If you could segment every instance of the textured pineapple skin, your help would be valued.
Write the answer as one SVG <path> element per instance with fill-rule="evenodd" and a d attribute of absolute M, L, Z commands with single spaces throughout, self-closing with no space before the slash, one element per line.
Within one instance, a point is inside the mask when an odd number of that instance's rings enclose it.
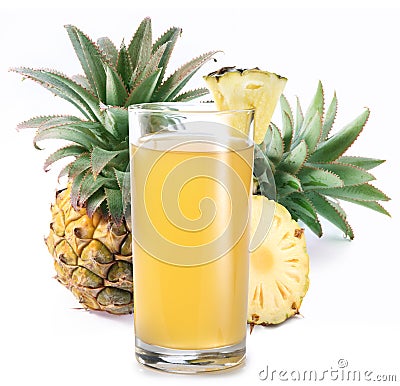
<path fill-rule="evenodd" d="M 304 231 L 291 217 L 287 209 L 279 204 L 268 200 L 262 196 L 252 196 L 252 209 L 251 228 L 253 233 L 258 223 L 263 205 L 273 205 L 274 214 L 271 227 L 265 239 L 250 255 L 250 265 L 248 315 L 248 323 L 252 325 L 259 324 L 263 325 L 278 324 L 298 313 L 303 299 L 309 289 L 309 257 L 307 253 Z"/>
<path fill-rule="evenodd" d="M 127 314 L 133 312 L 133 278 L 131 236 L 130 225 L 125 221 L 118 225 L 101 216 L 100 212 L 96 212 L 93 217 L 89 218 L 84 207 L 77 212 L 70 204 L 70 187 L 57 193 L 55 202 L 51 208 L 52 218 L 49 235 L 45 241 L 49 251 L 53 257 L 57 280 L 73 293 L 85 308 L 104 311 L 114 314 Z"/>

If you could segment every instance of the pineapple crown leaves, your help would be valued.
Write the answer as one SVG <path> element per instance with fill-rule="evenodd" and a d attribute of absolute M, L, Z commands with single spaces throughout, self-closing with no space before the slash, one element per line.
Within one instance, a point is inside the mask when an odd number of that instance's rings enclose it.
<path fill-rule="evenodd" d="M 164 52 L 160 62 L 160 68 L 162 69 L 160 77 L 156 86 L 157 90 L 161 84 L 165 74 L 166 68 L 171 56 L 173 50 L 179 37 L 180 37 L 182 33 L 182 29 L 177 27 L 172 27 L 165 33 L 155 42 L 153 50 L 158 47 L 168 42 L 168 44 Z"/>
<path fill-rule="evenodd" d="M 265 139 L 261 145 L 257 145 L 256 153 L 263 152 L 266 162 L 255 162 L 254 173 L 258 181 L 258 193 L 268 196 L 265 187 L 261 189 L 263 169 L 269 165 L 273 171 L 277 190 L 277 200 L 289 210 L 294 219 L 303 221 L 315 234 L 322 237 L 322 228 L 318 216 L 322 216 L 339 228 L 350 239 L 354 239 L 354 233 L 347 220 L 347 215 L 340 205 L 339 200 L 351 202 L 390 216 L 388 212 L 380 205 L 379 201 L 388 201 L 389 197 L 369 183 L 376 178 L 368 171 L 383 163 L 384 160 L 343 155 L 360 135 L 368 119 L 370 113 L 367 108 L 356 118 L 337 132 L 331 133 L 337 113 L 338 100 L 335 92 L 325 113 L 324 91 L 320 81 L 315 95 L 304 115 L 298 97 L 294 114 L 285 96 L 281 97 L 282 130 L 272 123 L 267 131 Z"/>
<path fill-rule="evenodd" d="M 122 178 L 126 179 L 129 168 L 128 114 L 127 106 L 136 103 L 174 101 L 188 101 L 207 94 L 206 87 L 182 92 L 182 90 L 197 71 L 219 51 L 212 51 L 199 56 L 182 66 L 166 79 L 164 78 L 171 55 L 182 30 L 177 27 L 170 28 L 153 43 L 151 18 L 144 18 L 127 46 L 122 40 L 119 50 L 108 37 L 99 38 L 96 43 L 74 25 L 66 25 L 65 27 L 84 74 L 69 77 L 55 70 L 20 67 L 9 69 L 23 77 L 33 80 L 56 95 L 68 101 L 78 109 L 84 118 L 69 116 L 46 116 L 36 117 L 19 124 L 17 129 L 32 128 L 37 130 L 34 139 L 34 146 L 39 149 L 38 142 L 49 139 L 65 139 L 69 144 L 50 155 L 45 161 L 44 170 L 48 171 L 52 164 L 65 158 L 74 158 L 61 171 L 59 177 L 67 175 L 71 181 L 71 202 L 74 208 L 86 207 L 89 216 L 100 208 L 104 214 L 119 223 L 124 218 L 126 206 L 126 192 L 121 187 Z"/>
<path fill-rule="evenodd" d="M 57 161 L 67 157 L 72 157 L 76 158 L 86 152 L 86 150 L 84 147 L 77 145 L 69 145 L 59 149 L 50 155 L 46 160 L 43 167 L 46 172 L 49 171 L 50 166 Z"/>
<path fill-rule="evenodd" d="M 106 73 L 107 69 L 111 67 L 111 65 L 106 58 L 92 40 L 80 30 L 76 27 L 72 25 L 65 25 L 68 34 L 76 54 L 81 64 L 82 68 L 91 87 L 95 92 L 99 100 L 106 101 L 106 85 L 107 77 Z"/>
<path fill-rule="evenodd" d="M 117 49 L 113 42 L 107 37 L 102 37 L 97 40 L 97 45 L 103 54 L 114 67 L 116 68 L 120 53 Z"/>
<path fill-rule="evenodd" d="M 116 52 L 111 53 L 109 54 L 105 53 L 107 58 L 111 55 L 116 57 L 115 59 L 111 59 L 114 66 L 117 70 L 121 77 L 126 87 L 129 88 L 130 78 L 133 71 L 133 66 L 125 45 L 123 40 L 119 51 L 114 47 Z M 104 47 L 104 50 L 108 49 Z"/>
<path fill-rule="evenodd" d="M 134 69 L 139 71 L 142 70 L 145 65 L 148 61 L 150 57 L 152 49 L 152 27 L 150 18 L 146 17 L 140 24 L 138 28 L 132 38 L 129 44 L 127 49 L 131 59 Z"/>
<path fill-rule="evenodd" d="M 162 100 L 173 100 L 179 93 L 192 77 L 200 66 L 201 66 L 211 59 L 219 51 L 210 51 L 195 58 L 185 64 L 176 70 L 172 75 L 168 77 L 166 81 L 162 83 L 155 93 L 154 98 Z"/>
<path fill-rule="evenodd" d="M 18 68 L 13 68 L 10 70 L 18 73 L 24 77 L 35 81 L 56 95 L 66 100 L 76 107 L 87 119 L 98 121 L 102 121 L 98 100 L 94 94 L 66 76 L 57 71 L 42 69 L 35 69 L 24 67 L 20 67 Z"/>
<path fill-rule="evenodd" d="M 162 70 L 159 64 L 166 49 L 169 43 L 167 42 L 158 48 L 150 57 L 147 63 L 144 67 L 142 71 L 137 74 L 131 81 L 130 83 L 132 86 L 134 88 L 144 80 L 159 69 Z M 157 82 L 154 87 L 157 88 Z M 160 74 L 161 77 L 161 71 Z"/>
<path fill-rule="evenodd" d="M 22 129 L 33 128 L 39 129 L 45 125 L 49 125 L 49 123 L 55 123 L 58 121 L 65 124 L 68 121 L 72 123 L 79 121 L 80 121 L 80 119 L 74 116 L 66 115 L 53 115 L 51 116 L 40 116 L 34 117 L 22 122 L 17 125 L 17 129 L 18 131 Z"/>
<path fill-rule="evenodd" d="M 174 102 L 185 102 L 190 101 L 194 98 L 200 97 L 208 94 L 208 89 L 202 88 L 198 88 L 196 89 L 190 90 L 186 92 L 181 93 L 172 100 Z"/>

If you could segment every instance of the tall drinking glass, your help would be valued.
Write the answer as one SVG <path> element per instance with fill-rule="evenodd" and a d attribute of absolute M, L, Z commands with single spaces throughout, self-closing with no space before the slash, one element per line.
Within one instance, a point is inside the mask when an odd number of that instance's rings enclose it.
<path fill-rule="evenodd" d="M 223 369 L 237 365 L 245 358 L 246 319 L 248 292 L 249 234 L 249 216 L 253 158 L 252 124 L 253 110 L 216 111 L 213 104 L 149 103 L 130 106 L 129 110 L 134 281 L 134 312 L 137 360 L 142 364 L 170 372 L 193 373 Z"/>

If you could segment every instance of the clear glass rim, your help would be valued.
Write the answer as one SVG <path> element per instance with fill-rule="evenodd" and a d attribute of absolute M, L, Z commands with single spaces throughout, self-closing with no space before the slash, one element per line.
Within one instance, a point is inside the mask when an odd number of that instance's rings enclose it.
<path fill-rule="evenodd" d="M 237 109 L 217 110 L 214 102 L 193 102 L 195 103 L 187 102 L 150 102 L 146 103 L 133 104 L 128 107 L 128 111 L 138 113 L 166 113 L 177 114 L 177 113 L 206 115 L 207 114 L 216 114 L 221 115 L 225 114 L 246 113 L 250 113 L 254 114 L 255 110 L 253 109 Z"/>

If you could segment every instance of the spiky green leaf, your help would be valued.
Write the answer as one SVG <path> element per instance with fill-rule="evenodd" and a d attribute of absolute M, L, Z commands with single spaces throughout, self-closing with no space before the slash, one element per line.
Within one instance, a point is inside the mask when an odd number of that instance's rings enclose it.
<path fill-rule="evenodd" d="M 91 154 L 91 165 L 92 173 L 96 178 L 99 174 L 107 164 L 121 153 L 120 151 L 110 151 L 95 147 L 92 151 Z M 127 148 L 124 152 L 128 152 Z"/>
<path fill-rule="evenodd" d="M 342 155 L 353 143 L 361 132 L 367 121 L 370 113 L 368 109 L 367 109 L 355 119 L 343 128 L 342 130 L 335 134 L 326 141 L 321 143 L 317 148 L 315 152 L 310 156 L 309 161 L 314 163 L 321 162 L 327 162 L 334 161 Z"/>
<path fill-rule="evenodd" d="M 304 117 L 304 121 L 302 126 L 302 130 L 304 130 L 306 126 L 308 126 L 310 123 L 314 118 L 317 113 L 321 117 L 323 116 L 324 102 L 324 98 L 323 89 L 321 81 L 318 82 L 317 90 L 309 107 L 308 108 L 306 113 Z"/>
<path fill-rule="evenodd" d="M 106 178 L 100 175 L 94 177 L 92 173 L 88 173 L 85 177 L 81 185 L 78 204 L 84 206 L 89 197 L 93 195 L 97 190 L 103 187 L 108 187 L 117 188 L 117 185 L 114 179 Z"/>
<path fill-rule="evenodd" d="M 117 49 L 113 42 L 107 37 L 102 37 L 97 40 L 97 44 L 102 53 L 107 59 L 114 67 L 117 67 L 118 56 L 119 54 Z"/>
<path fill-rule="evenodd" d="M 72 80 L 79 85 L 89 91 L 93 93 L 94 92 L 90 84 L 87 79 L 84 75 L 76 74 L 71 77 Z"/>
<path fill-rule="evenodd" d="M 303 222 L 311 231 L 319 237 L 322 237 L 323 233 L 321 224 L 318 218 L 316 219 L 315 219 L 312 217 L 307 216 L 303 214 L 302 213 L 299 217 L 299 220 Z"/>
<path fill-rule="evenodd" d="M 284 145 L 284 152 L 285 152 L 289 151 L 292 143 L 293 129 L 293 123 L 288 114 L 284 111 L 282 111 L 282 123 L 283 121 L 282 130 L 282 137 Z"/>
<path fill-rule="evenodd" d="M 59 125 L 63 125 L 73 123 L 84 122 L 79 118 L 74 116 L 60 115 L 53 115 L 51 116 L 41 116 L 32 118 L 28 120 L 22 122 L 17 125 L 17 130 L 31 128 L 39 128 L 54 127 Z"/>
<path fill-rule="evenodd" d="M 134 35 L 128 46 L 128 52 L 132 62 L 132 66 L 134 71 L 140 71 L 148 61 L 150 57 L 152 49 L 152 37 L 151 18 L 146 18 L 142 20 L 142 21 Z"/>
<path fill-rule="evenodd" d="M 121 77 L 110 67 L 106 67 L 106 98 L 105 100 L 107 105 L 118 106 L 123 106 L 128 96 L 127 90 Z"/>
<path fill-rule="evenodd" d="M 210 91 L 206 88 L 197 88 L 199 89 L 190 90 L 186 92 L 180 94 L 176 96 L 173 100 L 173 102 L 186 102 L 203 96 L 208 94 L 209 92 Z"/>
<path fill-rule="evenodd" d="M 130 173 L 128 168 L 128 171 L 124 171 L 118 170 L 114 168 L 114 173 L 119 186 L 122 191 L 123 186 L 125 185 L 129 186 L 130 180 Z"/>
<path fill-rule="evenodd" d="M 159 63 L 159 68 L 162 68 L 161 74 L 157 83 L 156 88 L 158 88 L 163 80 L 168 63 L 177 40 L 182 32 L 182 28 L 172 27 L 167 31 L 158 39 L 156 41 L 153 46 L 152 51 L 154 52 L 160 47 L 164 44 L 168 42 L 168 44 Z"/>
<path fill-rule="evenodd" d="M 103 189 L 99 189 L 88 198 L 86 202 L 86 211 L 89 217 L 91 218 L 95 212 L 100 206 L 102 202 L 106 199 L 106 196 Z"/>
<path fill-rule="evenodd" d="M 86 148 L 86 149 L 90 149 L 94 146 L 101 146 L 102 142 L 94 135 L 91 129 L 79 124 L 75 125 L 71 124 L 70 125 L 66 125 L 47 128 L 38 131 L 35 136 L 33 140 L 34 146 L 38 148 L 37 142 L 48 139 L 61 139 L 73 142 Z M 93 127 L 95 127 L 96 123 L 93 123 Z"/>
<path fill-rule="evenodd" d="M 299 144 L 296 146 L 289 152 L 285 154 L 279 166 L 280 169 L 287 172 L 292 174 L 296 174 L 301 168 L 305 162 L 307 158 L 308 154 L 307 146 L 304 140 L 301 140 Z"/>
<path fill-rule="evenodd" d="M 387 201 L 391 199 L 381 191 L 375 187 L 367 183 L 364 184 L 353 186 L 331 189 L 321 190 L 320 193 L 326 195 L 336 198 L 348 201 L 350 200 L 365 201 Z"/>
<path fill-rule="evenodd" d="M 339 203 L 340 201 L 336 199 L 331 199 L 331 198 L 327 196 L 323 196 L 326 197 L 328 199 L 331 204 L 342 216 L 347 218 L 347 215 L 343 208 L 339 205 Z"/>
<path fill-rule="evenodd" d="M 91 121 L 86 121 L 76 117 L 72 116 L 57 116 L 51 117 L 50 115 L 49 119 L 44 122 L 39 126 L 37 127 L 38 131 L 46 129 L 59 127 L 62 126 L 75 126 L 86 127 L 95 126 L 99 124 Z"/>
<path fill-rule="evenodd" d="M 314 116 L 303 128 L 297 139 L 296 144 L 300 141 L 304 139 L 307 145 L 308 150 L 311 155 L 318 143 L 319 139 L 321 135 L 322 128 L 322 124 L 321 117 L 319 111 L 317 111 Z"/>
<path fill-rule="evenodd" d="M 343 182 L 338 176 L 331 172 L 326 170 L 321 169 L 308 166 L 304 166 L 298 173 L 298 178 L 300 179 L 304 191 L 318 189 L 324 189 L 343 186 Z"/>
<path fill-rule="evenodd" d="M 134 89 L 128 97 L 125 103 L 125 106 L 128 106 L 132 104 L 150 102 L 156 85 L 161 73 L 161 69 L 159 69 L 153 73 Z"/>
<path fill-rule="evenodd" d="M 350 165 L 343 164 L 335 162 L 335 163 L 316 164 L 312 164 L 312 166 L 324 169 L 329 171 L 333 173 L 339 177 L 343 182 L 345 186 L 359 185 L 376 179 L 374 176 L 366 171 L 360 168 Z"/>
<path fill-rule="evenodd" d="M 57 128 L 61 127 L 70 128 L 75 128 L 75 127 L 80 129 L 84 132 L 88 132 L 88 135 L 92 134 L 94 139 L 96 137 L 95 133 L 101 133 L 105 129 L 101 130 L 103 126 L 100 123 L 91 121 L 82 120 L 78 118 L 76 119 L 68 119 L 71 117 L 54 117 L 44 122 L 38 127 L 37 132 L 40 132 L 47 129 Z M 75 118 L 74 116 L 70 118 Z"/>
<path fill-rule="evenodd" d="M 106 199 L 109 212 L 112 219 L 112 220 L 118 224 L 121 223 L 123 216 L 124 212 L 123 207 L 122 192 L 118 189 L 111 189 L 105 188 L 104 190 L 106 195 Z"/>
<path fill-rule="evenodd" d="M 353 239 L 354 235 L 353 231 L 351 227 L 347 221 L 345 216 L 343 215 L 344 211 L 342 210 L 338 210 L 338 204 L 333 202 L 327 198 L 316 192 L 307 192 L 306 194 L 307 198 L 311 201 L 315 208 L 318 213 L 329 221 L 337 227 L 344 233 L 346 237 Z"/>
<path fill-rule="evenodd" d="M 322 229 L 315 209 L 310 201 L 303 194 L 294 192 L 290 195 L 284 197 L 281 202 L 289 211 L 294 219 L 299 219 L 305 223 L 312 231 L 320 237 L 322 236 Z"/>
<path fill-rule="evenodd" d="M 391 217 L 390 213 L 381 205 L 376 201 L 364 201 L 347 198 L 346 197 L 345 201 L 362 206 L 363 206 L 372 210 L 376 211 L 380 213 L 388 216 Z"/>
<path fill-rule="evenodd" d="M 177 27 L 171 27 L 158 38 L 157 38 L 152 47 L 152 51 L 153 53 L 161 46 L 168 42 L 176 41 L 179 36 L 181 35 L 182 31 L 182 29 Z"/>
<path fill-rule="evenodd" d="M 279 129 L 272 123 L 271 123 L 267 131 L 264 141 L 266 152 L 267 157 L 273 164 L 278 165 L 282 158 L 283 154 L 284 146 Z"/>
<path fill-rule="evenodd" d="M 280 102 L 282 117 L 283 119 L 283 113 L 286 113 L 292 123 L 294 122 L 293 113 L 292 111 L 289 103 L 283 93 L 280 97 Z"/>
<path fill-rule="evenodd" d="M 276 195 L 275 183 L 268 160 L 258 144 L 254 144 L 254 166 L 253 173 L 257 180 L 260 191 L 260 194 L 270 199 L 275 199 Z"/>
<path fill-rule="evenodd" d="M 294 126 L 293 128 L 294 123 L 293 114 L 290 106 L 285 96 L 282 94 L 280 97 L 280 101 L 282 120 L 282 136 L 284 143 L 284 151 L 287 152 L 290 148 L 293 136 Z"/>
<path fill-rule="evenodd" d="M 105 129 L 106 125 L 96 124 L 92 124 L 90 128 L 93 134 L 94 134 L 101 144 L 101 146 L 108 149 L 112 149 L 116 146 L 120 145 L 120 140 L 112 135 L 112 133 L 110 133 L 108 129 Z"/>
<path fill-rule="evenodd" d="M 85 172 L 91 168 L 91 165 L 90 154 L 84 152 L 81 156 L 77 157 L 75 161 L 71 162 L 69 169 L 68 177 L 74 179 L 78 175 L 83 173 L 81 172 Z"/>
<path fill-rule="evenodd" d="M 69 172 L 72 162 L 68 164 L 63 167 L 60 172 L 58 176 L 58 181 L 60 181 L 62 177 L 68 176 Z"/>
<path fill-rule="evenodd" d="M 39 117 L 34 117 L 22 122 L 17 125 L 17 130 L 26 129 L 37 128 L 50 119 L 51 119 L 58 116 L 37 116 Z"/>
<path fill-rule="evenodd" d="M 64 75 L 52 70 L 34 69 L 23 67 L 10 69 L 11 70 L 25 77 L 33 80 L 37 82 L 42 86 L 50 91 L 54 94 L 68 101 L 80 110 L 87 118 L 99 121 L 101 122 L 101 115 L 98 100 L 92 93 Z"/>
<path fill-rule="evenodd" d="M 196 57 L 182 66 L 177 70 L 164 82 L 160 86 L 156 91 L 152 99 L 154 101 L 166 101 L 174 99 L 188 82 L 192 77 L 200 68 L 203 65 L 213 57 L 218 51 L 212 51 Z"/>
<path fill-rule="evenodd" d="M 317 219 L 317 214 L 312 204 L 304 195 L 304 194 L 296 192 L 292 194 L 285 197 L 282 201 L 283 202 L 289 202 L 293 204 L 291 205 L 284 205 L 287 207 L 291 208 L 298 217 L 301 214 L 303 214 L 313 218 Z"/>
<path fill-rule="evenodd" d="M 298 192 L 302 190 L 301 181 L 295 176 L 286 172 L 282 171 L 278 171 L 275 175 L 275 182 L 278 194 L 278 200 L 284 196 L 290 194 L 294 192 Z"/>
<path fill-rule="evenodd" d="M 369 170 L 374 168 L 386 161 L 384 160 L 383 160 L 371 158 L 352 156 L 342 156 L 338 158 L 337 162 L 338 162 L 355 166 L 361 168 L 365 170 Z"/>
<path fill-rule="evenodd" d="M 126 212 L 126 208 L 130 206 L 131 201 L 130 192 L 130 179 L 129 162 L 128 165 L 125 171 L 121 171 L 114 168 L 114 173 L 119 187 L 121 191 L 122 198 L 123 204 L 123 209 L 124 213 Z"/>
<path fill-rule="evenodd" d="M 80 155 L 86 152 L 87 151 L 84 147 L 76 145 L 70 145 L 72 146 L 67 146 L 59 149 L 50 155 L 46 160 L 43 167 L 45 171 L 48 171 L 50 166 L 51 165 L 57 161 L 67 157 L 75 157 Z"/>
<path fill-rule="evenodd" d="M 66 25 L 65 27 L 67 31 L 76 54 L 81 64 L 83 70 L 92 88 L 101 101 L 106 101 L 106 87 L 105 56 L 103 56 L 98 47 L 90 40 L 91 39 L 76 27 L 71 25 Z"/>
<path fill-rule="evenodd" d="M 145 79 L 159 69 L 163 70 L 162 69 L 159 64 L 165 51 L 167 47 L 168 42 L 161 46 L 150 56 L 149 60 L 140 72 L 136 72 L 132 77 L 130 81 L 130 85 L 132 89 L 133 89 Z"/>
<path fill-rule="evenodd" d="M 128 110 L 125 108 L 112 106 L 108 106 L 104 111 L 105 117 L 105 125 L 106 130 L 110 132 L 118 141 L 120 143 L 124 141 L 128 136 L 129 129 L 128 126 Z"/>
<path fill-rule="evenodd" d="M 332 100 L 327 110 L 322 129 L 322 136 L 321 134 L 320 142 L 325 141 L 327 138 L 333 125 L 337 112 L 337 101 L 336 92 L 335 92 Z"/>
<path fill-rule="evenodd" d="M 302 110 L 299 98 L 297 96 L 296 99 L 296 113 L 295 130 L 294 135 L 296 138 L 301 129 L 303 125 L 304 120 L 304 116 Z"/>
<path fill-rule="evenodd" d="M 118 55 L 116 64 L 116 68 L 118 73 L 121 77 L 126 87 L 129 87 L 131 78 L 133 73 L 133 68 L 129 54 L 124 43 L 122 43 Z"/>
<path fill-rule="evenodd" d="M 72 179 L 70 198 L 71 198 L 71 204 L 75 210 L 79 210 L 79 204 L 78 204 L 81 186 L 83 181 L 89 173 L 88 169 L 78 174 Z"/>

